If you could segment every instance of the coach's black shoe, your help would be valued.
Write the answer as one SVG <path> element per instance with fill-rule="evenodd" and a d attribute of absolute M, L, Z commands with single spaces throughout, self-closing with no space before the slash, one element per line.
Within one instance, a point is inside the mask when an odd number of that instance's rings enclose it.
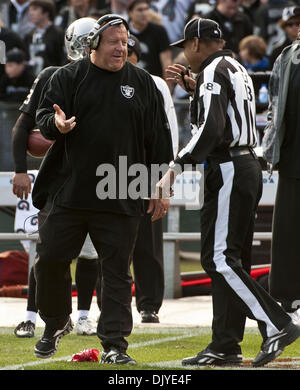
<path fill-rule="evenodd" d="M 144 323 L 159 323 L 159 318 L 156 312 L 154 311 L 148 311 L 144 310 L 146 311 L 141 311 L 141 322 Z"/>
<path fill-rule="evenodd" d="M 64 326 L 60 329 L 53 329 L 46 325 L 44 333 L 40 340 L 36 343 L 34 351 L 36 356 L 40 358 L 48 358 L 55 354 L 57 350 L 60 339 L 71 332 L 73 328 L 73 325 L 70 316 Z"/>
<path fill-rule="evenodd" d="M 213 351 L 207 347 L 207 348 L 197 354 L 196 356 L 192 357 L 185 358 L 181 361 L 183 366 L 191 365 L 196 366 L 221 366 L 228 365 L 233 366 L 241 365 L 243 360 L 241 354 L 227 354 Z"/>
<path fill-rule="evenodd" d="M 255 367 L 259 367 L 264 365 L 270 362 L 280 355 L 283 352 L 284 348 L 296 340 L 300 335 L 300 327 L 297 325 L 290 322 L 288 325 L 275 335 L 268 338 L 262 343 L 260 351 L 256 357 L 253 361 L 252 365 Z"/>
<path fill-rule="evenodd" d="M 101 361 L 100 359 L 100 364 L 136 364 L 136 361 L 133 359 L 127 354 L 120 351 L 116 348 L 112 347 L 110 350 L 102 352 Z"/>

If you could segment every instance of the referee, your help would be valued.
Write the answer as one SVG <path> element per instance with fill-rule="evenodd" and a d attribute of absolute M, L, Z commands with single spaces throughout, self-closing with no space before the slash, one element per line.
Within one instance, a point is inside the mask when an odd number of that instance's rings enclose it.
<path fill-rule="evenodd" d="M 241 348 L 239 344 L 243 338 L 246 317 L 257 320 L 263 340 L 260 352 L 253 361 L 253 366 L 262 366 L 276 358 L 284 348 L 300 336 L 300 328 L 291 322 L 290 318 L 265 290 L 249 275 L 251 264 L 251 248 L 253 236 L 255 213 L 262 191 L 262 178 L 260 165 L 252 148 L 256 145 L 255 112 L 255 103 L 253 85 L 245 69 L 234 59 L 230 50 L 223 50 L 224 42 L 219 25 L 212 20 L 198 18 L 192 20 L 185 26 L 183 39 L 172 45 L 183 48 L 192 72 L 198 74 L 191 104 L 191 123 L 193 136 L 185 148 L 180 151 L 177 158 L 170 164 L 170 169 L 157 185 L 161 192 L 168 192 L 178 171 L 184 169 L 184 164 L 195 164 L 207 161 L 205 184 L 204 204 L 201 213 L 201 259 L 203 267 L 212 279 L 213 319 L 211 344 L 195 356 L 183 359 L 182 365 L 218 365 L 231 364 L 238 365 L 242 363 Z M 190 89 L 194 83 L 193 79 L 181 72 L 186 72 L 185 68 L 175 64 L 168 69 L 169 78 L 178 81 L 183 86 L 183 79 Z"/>

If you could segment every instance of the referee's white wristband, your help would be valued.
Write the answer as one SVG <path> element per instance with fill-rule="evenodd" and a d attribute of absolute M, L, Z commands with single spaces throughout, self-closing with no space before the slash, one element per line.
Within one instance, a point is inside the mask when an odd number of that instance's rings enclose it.
<path fill-rule="evenodd" d="M 173 161 L 172 160 L 169 164 L 169 168 L 173 171 L 174 171 L 176 175 L 181 174 L 182 172 L 182 166 L 181 168 L 180 164 L 176 163 Z"/>

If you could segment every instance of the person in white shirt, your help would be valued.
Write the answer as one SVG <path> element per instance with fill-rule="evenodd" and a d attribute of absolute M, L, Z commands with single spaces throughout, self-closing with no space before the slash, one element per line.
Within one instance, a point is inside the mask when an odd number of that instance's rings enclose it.
<path fill-rule="evenodd" d="M 135 287 L 136 306 L 141 315 L 142 322 L 148 322 L 159 323 L 159 318 L 157 314 L 162 304 L 164 292 L 164 277 L 163 254 L 163 238 L 162 219 L 152 222 L 148 213 L 142 217 L 132 259 L 133 263 Z M 173 150 L 174 156 L 177 156 L 178 148 L 178 128 L 176 112 L 170 91 L 166 82 L 162 78 L 152 75 L 156 85 L 162 96 L 171 131 Z M 131 34 L 128 40 L 128 61 L 137 66 L 141 55 L 141 49 L 139 41 L 135 36 Z"/>
<path fill-rule="evenodd" d="M 182 33 L 183 29 L 189 9 L 194 0 L 179 0 L 171 2 L 168 0 L 152 0 L 150 6 L 156 12 L 161 16 L 163 25 L 166 29 L 169 37 L 170 42 L 176 41 L 182 37 Z"/>
<path fill-rule="evenodd" d="M 29 13 L 28 13 L 30 1 L 28 0 L 4 0 L 0 5 L 0 13 L 2 17 L 4 23 L 6 27 L 18 34 L 22 38 L 26 34 L 33 30 L 34 26 L 29 20 Z"/>

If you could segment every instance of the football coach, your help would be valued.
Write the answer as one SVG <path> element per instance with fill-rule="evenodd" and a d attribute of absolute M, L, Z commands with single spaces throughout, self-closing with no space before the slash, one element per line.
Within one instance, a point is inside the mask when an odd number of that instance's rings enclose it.
<path fill-rule="evenodd" d="M 114 167 L 116 173 L 115 182 L 108 184 L 117 186 L 125 178 L 119 177 L 119 156 L 126 156 L 128 165 L 142 164 L 150 168 L 150 164 L 168 164 L 173 159 L 172 142 L 168 122 L 154 82 L 148 73 L 127 62 L 128 24 L 120 16 L 109 14 L 99 19 L 87 38 L 91 53 L 88 58 L 70 63 L 54 73 L 41 101 L 36 116 L 37 124 L 44 136 L 55 141 L 44 160 L 39 172 L 33 192 L 33 203 L 39 210 L 39 238 L 34 268 L 37 282 L 37 308 L 46 325 L 44 333 L 35 346 L 35 355 L 45 359 L 56 352 L 59 339 L 72 330 L 71 314 L 71 285 L 70 266 L 72 259 L 77 258 L 88 232 L 100 258 L 103 278 L 102 307 L 97 332 L 103 346 L 102 363 L 131 364 L 136 362 L 126 352 L 128 344 L 125 338 L 130 335 L 132 329 L 131 294 L 132 279 L 129 266 L 141 215 L 146 212 L 153 213 L 152 220 L 162 218 L 169 209 L 169 199 L 151 199 L 148 211 L 143 209 L 143 198 L 134 199 L 123 195 L 104 199 L 97 197 L 97 183 L 105 177 L 96 175 L 103 163 Z"/>

